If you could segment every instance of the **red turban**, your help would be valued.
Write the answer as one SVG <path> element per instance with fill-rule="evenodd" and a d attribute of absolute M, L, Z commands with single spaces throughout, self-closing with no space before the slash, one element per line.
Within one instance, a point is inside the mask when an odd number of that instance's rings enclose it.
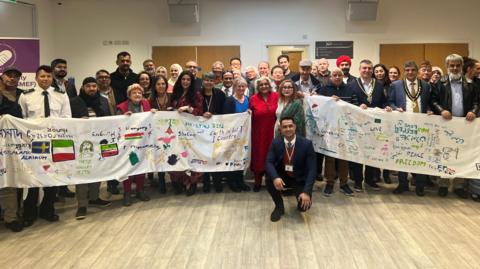
<path fill-rule="evenodd" d="M 351 59 L 349 56 L 345 55 L 342 55 L 337 58 L 336 63 L 337 67 L 339 67 L 342 62 L 348 62 L 351 67 Z"/>

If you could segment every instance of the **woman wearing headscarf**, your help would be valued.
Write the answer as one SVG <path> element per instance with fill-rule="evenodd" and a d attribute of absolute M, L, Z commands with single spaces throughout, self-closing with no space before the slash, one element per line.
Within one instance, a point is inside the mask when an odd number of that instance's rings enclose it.
<path fill-rule="evenodd" d="M 173 88 L 179 76 L 179 74 L 183 72 L 183 70 L 181 66 L 179 64 L 175 63 L 170 66 L 170 77 L 168 80 L 168 84 L 167 93 L 171 93 L 173 92 Z"/>

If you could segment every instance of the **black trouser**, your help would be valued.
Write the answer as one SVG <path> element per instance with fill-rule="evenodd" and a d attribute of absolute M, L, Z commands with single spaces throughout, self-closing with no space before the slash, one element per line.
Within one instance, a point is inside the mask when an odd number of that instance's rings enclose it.
<path fill-rule="evenodd" d="M 57 191 L 57 187 L 44 187 L 44 196 L 38 211 L 37 209 L 37 204 L 39 193 L 39 188 L 29 188 L 27 197 L 24 202 L 24 211 L 23 215 L 24 219 L 29 220 L 35 220 L 39 215 L 49 217 L 53 216 L 55 213 L 54 204 L 56 196 Z"/>
<path fill-rule="evenodd" d="M 244 179 L 243 170 L 237 170 L 238 171 L 219 172 L 222 173 L 221 179 L 223 177 L 227 179 L 227 182 L 229 186 L 234 186 L 239 187 L 244 185 Z"/>
<path fill-rule="evenodd" d="M 415 186 L 420 189 L 425 187 L 427 180 L 427 175 L 420 174 L 416 174 L 412 173 L 412 177 L 414 178 L 415 182 Z M 408 173 L 404 172 L 399 172 L 398 175 L 399 186 L 401 186 L 407 188 L 408 188 Z"/>
<path fill-rule="evenodd" d="M 297 209 L 302 212 L 306 211 L 301 207 L 301 203 L 298 199 L 299 195 L 304 191 L 305 181 L 297 181 L 296 179 L 289 176 L 283 171 L 278 175 L 281 177 L 285 184 L 284 188 L 293 188 L 295 192 L 295 195 L 297 199 Z M 281 191 L 279 191 L 275 188 L 273 183 L 273 179 L 267 177 L 266 182 L 266 186 L 268 191 L 271 196 L 276 208 L 280 208 L 284 209 L 284 205 Z"/>
<path fill-rule="evenodd" d="M 107 187 L 110 188 L 114 188 L 118 187 L 119 183 L 119 181 L 115 180 L 110 180 L 108 181 L 107 182 Z"/>
<path fill-rule="evenodd" d="M 325 154 L 317 153 L 316 152 L 317 164 L 317 175 L 320 176 L 322 175 L 323 171 L 324 155 Z"/>
<path fill-rule="evenodd" d="M 365 166 L 365 173 L 363 173 L 363 164 L 356 163 L 354 162 L 350 162 L 350 165 L 352 169 L 354 181 L 355 181 L 355 185 L 360 186 L 362 183 L 364 179 L 364 174 L 365 176 L 365 182 L 370 183 L 374 182 L 374 178 L 381 173 L 379 168 L 377 168 L 369 166 Z"/>
<path fill-rule="evenodd" d="M 212 177 L 213 181 L 213 185 L 216 187 L 221 187 L 222 182 L 221 181 L 224 176 L 225 176 L 224 172 L 205 172 L 203 175 L 203 182 L 204 186 L 210 187 L 210 181 L 211 183 L 210 177 Z"/>

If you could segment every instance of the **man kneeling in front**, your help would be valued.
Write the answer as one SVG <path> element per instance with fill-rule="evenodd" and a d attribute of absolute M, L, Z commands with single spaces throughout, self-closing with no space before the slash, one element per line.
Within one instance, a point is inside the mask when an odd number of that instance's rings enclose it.
<path fill-rule="evenodd" d="M 288 189 L 294 189 L 298 203 L 297 208 L 300 212 L 304 212 L 309 209 L 312 203 L 311 196 L 316 174 L 316 155 L 311 141 L 303 137 L 296 135 L 296 126 L 292 117 L 283 117 L 280 122 L 280 130 L 282 135 L 277 137 L 273 140 L 268 153 L 265 167 L 267 176 L 266 185 L 269 192 L 275 204 L 275 208 L 271 215 L 271 221 L 274 222 L 278 221 L 284 213 L 284 205 L 281 191 Z"/>

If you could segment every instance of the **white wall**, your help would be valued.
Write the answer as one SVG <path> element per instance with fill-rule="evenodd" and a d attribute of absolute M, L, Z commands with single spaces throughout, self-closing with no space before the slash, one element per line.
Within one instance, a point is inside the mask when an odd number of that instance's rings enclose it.
<path fill-rule="evenodd" d="M 39 32 L 41 40 L 42 63 L 48 63 L 54 57 L 65 57 L 69 62 L 70 74 L 76 77 L 78 82 L 102 67 L 114 71 L 116 53 L 125 49 L 132 54 L 133 68 L 137 72 L 141 67 L 141 62 L 151 56 L 151 45 L 240 45 L 244 66 L 255 65 L 261 60 L 267 60 L 268 56 L 266 45 L 310 44 L 310 55 L 314 55 L 314 42 L 324 40 L 354 40 L 354 60 L 353 71 L 357 70 L 357 62 L 364 58 L 368 58 L 375 62 L 379 60 L 379 43 L 465 42 L 470 43 L 470 56 L 480 57 L 480 37 L 475 30 L 475 19 L 480 9 L 480 1 L 474 0 L 441 1 L 437 0 L 380 0 L 377 22 L 347 22 L 345 18 L 345 0 L 200 0 L 200 23 L 192 26 L 174 25 L 168 22 L 167 0 L 64 0 L 61 6 L 55 4 L 61 1 L 43 0 L 32 0 L 28 2 L 36 2 L 39 8 Z M 129 40 L 130 46 L 102 46 L 103 40 Z M 453 10 L 456 14 L 450 14 Z"/>
<path fill-rule="evenodd" d="M 53 29 L 54 23 L 54 10 L 49 0 L 23 0 L 22 2 L 33 4 L 36 6 L 37 18 L 37 33 L 40 40 L 40 64 L 49 63 L 55 56 L 55 38 Z"/>

